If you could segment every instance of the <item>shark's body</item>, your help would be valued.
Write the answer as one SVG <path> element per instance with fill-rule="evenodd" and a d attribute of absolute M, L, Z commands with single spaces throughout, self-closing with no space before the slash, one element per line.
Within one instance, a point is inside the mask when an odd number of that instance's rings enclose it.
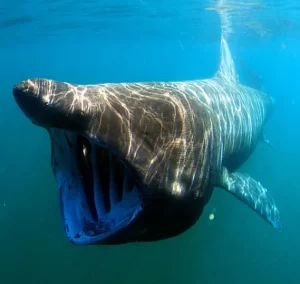
<path fill-rule="evenodd" d="M 263 135 L 263 128 L 272 107 L 272 99 L 263 93 L 240 84 L 235 73 L 235 69 L 226 40 L 222 36 L 221 45 L 221 62 L 217 73 L 212 79 L 182 82 L 164 82 L 80 85 L 76 85 L 44 79 L 25 80 L 14 87 L 14 95 L 21 109 L 34 123 L 47 129 L 50 135 L 52 148 L 52 167 L 60 189 L 61 209 L 68 238 L 75 244 L 116 244 L 137 241 L 150 241 L 168 238 L 180 234 L 189 228 L 197 221 L 215 186 L 224 188 L 248 205 L 277 229 L 281 228 L 278 211 L 272 199 L 260 183 L 249 176 L 235 172 L 241 164 L 247 160 Z"/>

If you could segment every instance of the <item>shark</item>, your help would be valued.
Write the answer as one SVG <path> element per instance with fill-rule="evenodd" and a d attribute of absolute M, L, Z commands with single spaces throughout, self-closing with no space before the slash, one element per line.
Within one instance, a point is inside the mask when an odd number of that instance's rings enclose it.
<path fill-rule="evenodd" d="M 24 80 L 13 86 L 13 95 L 19 107 L 35 126 L 44 128 L 49 134 L 51 145 L 51 165 L 59 190 L 60 209 L 66 235 L 70 242 L 77 245 L 116 245 L 134 242 L 147 242 L 163 240 L 180 235 L 196 224 L 216 187 L 223 189 L 245 204 L 277 230 L 281 230 L 280 214 L 273 198 L 262 184 L 249 175 L 237 171 L 246 162 L 264 136 L 264 127 L 273 109 L 274 99 L 263 92 L 240 83 L 228 44 L 225 26 L 227 13 L 219 9 L 222 26 L 220 45 L 220 61 L 218 69 L 214 76 L 206 79 L 170 82 L 142 82 L 108 83 L 82 85 L 42 78 L 33 78 Z"/>

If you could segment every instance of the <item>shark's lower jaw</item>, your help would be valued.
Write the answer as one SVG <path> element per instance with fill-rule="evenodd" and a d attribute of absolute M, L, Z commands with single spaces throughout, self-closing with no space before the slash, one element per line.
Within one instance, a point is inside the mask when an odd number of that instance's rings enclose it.
<path fill-rule="evenodd" d="M 117 244 L 121 243 L 132 242 L 139 234 L 134 228 L 138 218 L 142 210 L 142 203 L 139 193 L 138 188 L 129 171 L 113 154 L 78 134 L 57 129 L 50 129 L 49 132 L 51 140 L 52 154 L 52 168 L 59 186 L 60 204 L 65 230 L 68 238 L 72 243 L 85 245 L 90 244 Z M 134 235 L 130 235 L 133 231 Z"/>

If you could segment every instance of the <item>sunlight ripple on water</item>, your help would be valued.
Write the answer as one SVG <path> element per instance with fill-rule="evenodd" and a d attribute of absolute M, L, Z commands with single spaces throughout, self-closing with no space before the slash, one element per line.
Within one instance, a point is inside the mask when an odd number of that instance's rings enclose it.
<path fill-rule="evenodd" d="M 10 38 L 5 38 L 6 43 L 29 43 L 33 40 L 42 40 L 66 35 L 89 36 L 105 40 L 135 39 L 142 40 L 169 40 L 192 40 L 210 42 L 219 42 L 219 30 L 206 29 L 207 25 L 218 26 L 218 15 L 212 16 L 216 1 L 181 0 L 175 1 L 144 0 L 88 1 L 73 1 L 69 0 L 59 1 L 18 1 L 20 5 L 16 5 L 15 1 L 1 1 L 0 6 L 0 33 L 10 31 Z M 268 1 L 257 0 L 245 1 L 231 0 L 222 8 L 227 10 L 235 26 L 233 32 L 238 34 L 242 42 L 242 37 L 268 37 L 275 35 L 285 35 L 295 37 L 300 37 L 300 4 L 295 4 L 291 1 L 272 0 Z M 245 44 L 249 44 L 249 40 L 245 40 Z"/>

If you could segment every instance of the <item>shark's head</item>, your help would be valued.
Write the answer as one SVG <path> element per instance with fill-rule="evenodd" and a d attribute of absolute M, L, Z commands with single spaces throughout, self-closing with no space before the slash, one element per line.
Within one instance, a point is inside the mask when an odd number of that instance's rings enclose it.
<path fill-rule="evenodd" d="M 197 221 L 212 191 L 212 186 L 208 185 L 209 173 L 209 162 L 212 157 L 211 145 L 207 142 L 209 135 L 204 131 L 206 119 L 195 121 L 195 113 L 179 99 L 170 95 L 157 85 L 123 84 L 106 84 L 95 86 L 82 86 L 42 79 L 33 79 L 21 82 L 14 87 L 13 94 L 20 108 L 33 123 L 48 130 L 50 135 L 52 152 L 51 163 L 59 187 L 61 208 L 66 234 L 71 242 L 77 244 L 116 244 L 137 241 L 153 241 L 175 236 L 185 231 Z M 205 158 L 206 164 L 200 161 Z M 146 90 L 152 90 L 152 95 Z"/>

